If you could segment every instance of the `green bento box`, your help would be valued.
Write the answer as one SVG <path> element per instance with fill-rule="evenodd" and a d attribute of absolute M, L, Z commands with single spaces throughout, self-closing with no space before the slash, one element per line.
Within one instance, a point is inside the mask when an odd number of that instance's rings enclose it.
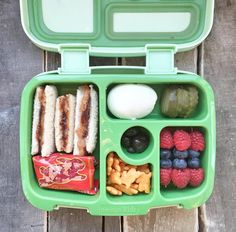
<path fill-rule="evenodd" d="M 188 209 L 200 206 L 208 199 L 213 190 L 215 170 L 216 131 L 214 94 L 209 84 L 201 77 L 193 73 L 181 71 L 174 67 L 174 53 L 192 49 L 203 41 L 209 33 L 212 26 L 214 4 L 214 0 L 151 0 L 122 0 L 118 1 L 102 0 L 20 0 L 22 23 L 25 32 L 34 43 L 44 49 L 61 53 L 61 68 L 55 71 L 43 73 L 31 79 L 24 89 L 21 101 L 20 130 L 20 143 L 21 175 L 24 194 L 31 204 L 40 209 L 50 211 L 62 207 L 86 209 L 91 215 L 138 215 L 145 214 L 152 208 L 171 206 L 176 206 Z M 59 95 L 67 93 L 75 94 L 78 86 L 84 83 L 93 83 L 98 93 L 99 111 L 98 140 L 95 152 L 93 154 L 99 161 L 100 165 L 95 174 L 100 182 L 99 192 L 94 196 L 69 191 L 59 191 L 40 188 L 35 177 L 31 153 L 31 137 L 33 102 L 35 90 L 40 85 L 52 84 L 57 87 Z M 197 109 L 190 118 L 169 118 L 163 115 L 160 110 L 160 100 L 155 106 L 154 110 L 145 118 L 133 120 L 115 118 L 110 115 L 107 108 L 107 95 L 110 87 L 123 83 L 134 83 L 147 84 L 155 90 L 159 97 L 166 85 L 173 84 L 190 84 L 196 86 L 199 92 L 199 103 Z M 182 189 L 172 188 L 161 188 L 160 183 L 160 131 L 166 127 L 186 128 L 185 127 L 197 128 L 205 134 L 206 146 L 202 160 L 202 166 L 205 171 L 205 179 L 199 187 Z M 106 158 L 110 151 L 116 152 L 127 164 L 138 165 L 149 163 L 152 169 L 151 192 L 147 194 L 112 196 L 106 192 Z M 140 126 L 145 128 L 150 132 L 151 138 L 149 148 L 138 156 L 125 152 L 120 145 L 121 136 L 129 127 Z M 89 56 L 124 57 L 146 56 L 146 67 L 126 66 L 111 66 L 89 67 Z"/>

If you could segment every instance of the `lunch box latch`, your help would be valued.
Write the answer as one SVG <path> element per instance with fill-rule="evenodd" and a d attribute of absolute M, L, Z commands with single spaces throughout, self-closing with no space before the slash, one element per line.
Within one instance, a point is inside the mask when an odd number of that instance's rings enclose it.
<path fill-rule="evenodd" d="M 157 45 L 147 45 L 145 46 L 146 54 L 146 63 L 145 74 L 175 74 L 177 73 L 177 69 L 174 65 L 174 54 L 175 54 L 177 50 L 175 46 L 171 45 L 163 45 L 165 46 Z"/>
<path fill-rule="evenodd" d="M 61 66 L 58 70 L 60 74 L 90 74 L 91 70 L 89 64 L 89 55 L 90 45 L 86 44 L 82 44 L 78 45 L 72 44 L 70 45 L 66 44 L 68 45 L 63 45 L 59 46 L 59 52 L 61 55 Z"/>

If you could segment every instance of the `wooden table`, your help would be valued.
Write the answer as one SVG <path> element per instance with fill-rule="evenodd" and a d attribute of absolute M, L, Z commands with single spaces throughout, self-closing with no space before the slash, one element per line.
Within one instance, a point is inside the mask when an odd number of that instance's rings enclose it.
<path fill-rule="evenodd" d="M 235 183 L 236 173 L 236 116 L 236 42 L 236 0 L 217 0 L 216 5 L 214 26 L 211 34 L 205 42 L 193 51 L 176 55 L 176 66 L 180 69 L 196 72 L 205 77 L 215 90 L 217 113 L 217 141 L 216 182 L 213 195 L 205 205 L 197 209 L 189 210 L 171 208 L 153 209 L 147 216 L 117 217 L 92 217 L 83 210 L 67 209 L 62 209 L 52 212 L 43 212 L 32 207 L 23 196 L 19 171 L 19 146 L 18 142 L 19 120 L 19 106 L 21 92 L 27 81 L 37 74 L 49 70 L 56 69 L 60 64 L 59 55 L 43 51 L 35 47 L 25 35 L 20 24 L 19 3 L 15 0 L 0 0 L 0 75 L 1 79 L 0 90 L 0 174 L 0 231 L 7 232 L 13 231 L 20 232 L 38 232 L 45 231 L 49 232 L 100 231 L 172 231 L 189 232 L 196 231 L 227 232 L 236 231 L 236 187 Z M 90 61 L 94 65 L 125 65 L 144 64 L 144 58 L 129 59 L 113 58 L 95 58 Z"/>

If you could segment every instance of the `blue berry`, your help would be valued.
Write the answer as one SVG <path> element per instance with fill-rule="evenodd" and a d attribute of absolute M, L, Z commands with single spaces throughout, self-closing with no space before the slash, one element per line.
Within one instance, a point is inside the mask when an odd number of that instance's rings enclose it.
<path fill-rule="evenodd" d="M 170 159 L 173 160 L 175 159 L 174 154 L 173 155 L 174 148 L 171 153 Z"/>
<path fill-rule="evenodd" d="M 162 159 L 161 158 L 160 163 L 161 168 L 171 168 L 172 166 L 172 161 L 169 159 Z"/>
<path fill-rule="evenodd" d="M 161 149 L 160 151 L 160 155 L 161 159 L 169 159 L 171 156 L 171 151 L 167 149 Z"/>
<path fill-rule="evenodd" d="M 173 160 L 173 167 L 177 169 L 185 169 L 187 166 L 187 162 L 183 159 L 179 159 L 177 158 Z"/>
<path fill-rule="evenodd" d="M 184 159 L 188 157 L 188 151 L 187 150 L 183 151 L 179 151 L 175 149 L 173 149 L 173 153 L 174 157 L 180 159 Z"/>
<path fill-rule="evenodd" d="M 200 168 L 200 160 L 197 158 L 191 158 L 193 159 L 188 159 L 188 167 L 191 168 Z"/>
<path fill-rule="evenodd" d="M 189 158 L 198 158 L 200 156 L 200 152 L 192 150 L 188 150 Z"/>

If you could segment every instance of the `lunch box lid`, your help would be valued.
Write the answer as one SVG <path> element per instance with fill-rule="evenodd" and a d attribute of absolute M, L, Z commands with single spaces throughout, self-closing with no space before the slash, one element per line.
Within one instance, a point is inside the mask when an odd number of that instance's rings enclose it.
<path fill-rule="evenodd" d="M 20 0 L 22 25 L 29 38 L 37 45 L 45 50 L 56 51 L 61 51 L 64 47 L 76 48 L 80 47 L 89 49 L 89 54 L 99 56 L 137 56 L 146 55 L 147 47 L 158 49 L 171 49 L 174 53 L 180 51 L 189 50 L 201 43 L 209 33 L 212 26 L 213 18 L 214 0 L 148 0 L 117 1 L 105 0 Z"/>

